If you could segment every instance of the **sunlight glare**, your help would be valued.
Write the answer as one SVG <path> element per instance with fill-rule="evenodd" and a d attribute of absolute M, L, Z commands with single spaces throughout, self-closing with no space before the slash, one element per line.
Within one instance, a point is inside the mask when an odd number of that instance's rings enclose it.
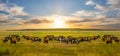
<path fill-rule="evenodd" d="M 64 28 L 65 26 L 63 25 L 65 25 L 63 20 L 59 17 L 56 17 L 54 21 L 54 28 Z"/>

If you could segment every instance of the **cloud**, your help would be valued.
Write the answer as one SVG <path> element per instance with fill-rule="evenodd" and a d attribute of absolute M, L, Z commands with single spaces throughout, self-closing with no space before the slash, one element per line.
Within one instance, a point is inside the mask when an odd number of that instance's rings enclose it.
<path fill-rule="evenodd" d="M 84 4 L 87 5 L 95 5 L 95 1 L 94 3 L 92 0 L 88 1 Z"/>
<path fill-rule="evenodd" d="M 0 2 L 0 25 L 6 25 L 10 24 L 8 25 L 16 24 L 16 26 L 19 22 L 20 24 L 20 22 L 21 21 L 25 21 L 23 20 L 22 19 L 22 18 L 15 17 L 17 16 L 21 17 L 19 16 L 28 16 L 28 13 L 25 12 L 23 7 L 17 5 L 12 3 L 7 2 L 3 2 L 2 0 Z M 5 0 L 7 1 L 9 0 Z M 21 20 L 19 21 L 18 20 L 19 20 Z"/>
<path fill-rule="evenodd" d="M 1 14 L 0 15 L 0 24 L 10 23 L 9 22 L 9 20 L 7 15 Z"/>
<path fill-rule="evenodd" d="M 11 14 L 9 15 L 16 16 L 24 16 L 29 15 L 23 11 L 23 7 L 13 6 L 15 7 L 13 7 L 6 11 L 9 13 Z"/>
<path fill-rule="evenodd" d="M 3 11 L 9 13 L 9 15 L 14 16 L 25 16 L 29 14 L 25 12 L 24 13 L 24 8 L 16 5 L 17 4 L 12 4 L 0 3 L 0 11 Z"/>
<path fill-rule="evenodd" d="M 8 20 L 0 20 L 0 24 L 4 24 L 9 23 L 11 22 Z"/>
<path fill-rule="evenodd" d="M 111 9 L 113 9 L 120 10 L 120 0 L 107 0 L 107 4 L 111 5 L 108 7 Z"/>
<path fill-rule="evenodd" d="M 78 23 L 79 24 L 80 23 L 84 23 L 82 24 L 86 23 L 90 23 L 90 24 L 94 22 L 102 22 L 106 20 L 105 18 L 93 18 L 85 19 L 85 18 L 81 20 L 77 19 L 77 20 L 72 19 L 74 20 L 69 20 L 65 22 L 73 24 Z"/>
<path fill-rule="evenodd" d="M 74 16 L 81 17 L 93 17 L 94 15 L 94 13 L 89 11 L 81 10 L 79 11 L 75 11 L 77 12 L 73 13 Z"/>
<path fill-rule="evenodd" d="M 112 24 L 100 25 L 92 25 L 92 27 L 100 28 L 105 29 L 120 29 L 120 23 L 114 23 L 116 24 Z"/>
<path fill-rule="evenodd" d="M 101 15 L 107 17 L 109 17 L 112 18 L 110 17 L 114 18 L 119 19 L 120 14 L 119 16 L 120 8 L 120 0 L 107 0 L 106 5 L 103 6 L 99 4 L 93 0 L 90 0 L 85 3 L 85 4 L 89 2 L 90 4 L 90 2 L 95 4 L 92 5 L 96 5 L 92 8 L 98 9 L 96 10 L 102 13 L 97 14 L 96 17 L 98 18 L 100 14 Z M 113 14 L 112 13 L 110 14 L 109 15 L 107 14 L 111 12 L 111 11 L 116 12 L 117 11 L 119 13 L 114 13 L 114 17 Z M 111 15 L 113 16 L 108 16 L 110 15 Z M 94 11 L 93 14 L 94 16 Z M 101 17 L 102 16 L 100 16 L 100 17 Z M 109 19 L 110 18 L 108 18 L 108 19 Z"/>
<path fill-rule="evenodd" d="M 69 20 L 65 22 L 67 22 L 72 24 L 77 23 L 90 23 L 91 24 L 95 22 L 99 24 L 99 25 L 102 24 L 110 24 L 119 23 L 120 19 L 116 18 L 108 18 L 101 15 L 98 16 L 93 18 L 89 18 L 85 19 L 87 18 L 82 18 L 81 20 L 81 18 Z"/>
<path fill-rule="evenodd" d="M 77 11 L 71 15 L 74 15 L 72 16 L 83 18 L 101 18 L 106 17 L 104 14 L 104 12 L 98 11 L 91 11 L 83 10 L 79 10 L 81 11 Z"/>
<path fill-rule="evenodd" d="M 117 14 L 117 17 L 120 18 L 120 10 Z"/>
<path fill-rule="evenodd" d="M 0 11 L 3 13 L 0 13 L 0 26 L 1 24 L 5 25 L 9 25 L 8 24 L 10 25 L 8 26 L 17 25 L 13 27 L 15 28 L 16 26 L 20 26 L 18 27 L 23 26 L 20 28 L 24 27 L 22 28 L 32 28 L 36 27 L 40 28 L 40 26 L 43 27 L 51 27 L 52 24 L 52 26 L 55 25 L 51 23 L 54 23 L 56 19 L 58 19 L 62 20 L 69 26 L 74 27 L 74 26 L 79 28 L 83 27 L 86 28 L 84 27 L 89 28 L 112 28 L 116 29 L 117 27 L 120 28 L 119 23 L 120 25 L 119 21 L 120 23 L 120 12 L 119 12 L 115 15 L 117 15 L 117 17 L 111 18 L 106 17 L 107 12 L 111 11 L 112 10 L 120 10 L 120 0 L 107 0 L 106 6 L 105 4 L 104 6 L 99 4 L 93 0 L 90 0 L 86 2 L 85 5 L 88 5 L 93 6 L 93 8 L 97 10 L 93 11 L 87 10 L 79 10 L 73 13 L 72 12 L 72 16 L 54 15 L 46 16 L 37 16 L 25 19 L 16 17 L 14 16 L 25 16 L 30 15 L 24 11 L 24 7 L 16 5 L 17 4 L 12 4 L 8 2 L 6 3 L 0 3 Z M 30 26 L 31 24 L 32 26 L 32 27 Z"/>
<path fill-rule="evenodd" d="M 44 20 L 35 19 L 32 19 L 28 20 L 22 23 L 27 24 L 36 24 L 47 23 L 51 23 L 52 21 L 44 19 Z"/>
<path fill-rule="evenodd" d="M 105 11 L 109 10 L 107 8 L 98 4 L 96 4 L 96 7 L 93 8 L 100 10 Z"/>
<path fill-rule="evenodd" d="M 95 2 L 93 1 L 95 0 L 90 0 L 86 2 L 85 5 L 95 5 L 95 7 L 93 8 L 100 10 L 105 11 L 109 10 L 104 6 L 101 6 L 101 5 Z"/>
<path fill-rule="evenodd" d="M 8 9 L 7 4 L 4 3 L 0 3 L 0 10 L 2 11 L 6 11 L 4 10 Z"/>
<path fill-rule="evenodd" d="M 102 18 L 100 19 L 89 19 L 77 20 L 69 20 L 66 22 L 71 23 L 82 23 L 89 22 L 93 22 L 102 21 L 104 19 Z"/>
<path fill-rule="evenodd" d="M 110 25 L 112 25 L 111 27 L 111 30 L 113 28 L 115 29 L 115 27 L 117 27 L 118 23 L 120 22 L 120 19 L 117 18 L 108 18 L 103 15 L 100 15 L 100 14 L 97 15 L 95 17 L 92 17 L 92 18 L 83 18 L 82 19 L 79 17 L 78 19 L 72 19 L 72 20 L 68 20 L 68 21 L 66 21 L 66 24 L 69 24 L 69 25 L 74 25 L 74 26 L 77 26 L 83 28 L 84 25 L 84 29 L 86 26 L 87 28 L 101 28 L 106 26 L 106 28 L 110 29 L 109 27 L 110 27 Z M 113 25 L 116 25 L 115 27 Z M 118 26 L 119 29 L 120 27 Z M 95 26 L 95 25 L 97 25 Z M 97 26 L 99 26 L 97 27 Z M 117 25 L 116 24 L 117 24 Z M 109 26 L 108 26 L 109 25 Z"/>
<path fill-rule="evenodd" d="M 85 5 L 95 5 L 95 7 L 93 8 L 104 11 L 116 10 L 120 10 L 120 0 L 107 0 L 107 2 L 105 6 L 103 6 L 95 2 L 93 1 L 95 0 L 90 0 L 86 2 Z"/>
<path fill-rule="evenodd" d="M 37 19 L 30 19 L 32 20 L 28 20 L 22 23 L 26 24 L 37 24 L 41 23 L 41 21 Z"/>
<path fill-rule="evenodd" d="M 18 24 L 20 24 L 20 25 L 33 24 L 41 24 L 48 23 L 52 23 L 53 21 L 46 18 L 47 17 L 42 17 L 38 16 L 40 17 L 35 17 L 28 19 L 20 21 L 22 22 Z"/>
<path fill-rule="evenodd" d="M 12 28 L 16 28 L 17 29 L 16 27 L 21 28 L 45 28 L 43 27 L 47 28 L 51 28 L 54 27 L 54 23 L 56 19 L 64 20 L 64 21 L 66 25 L 66 26 L 80 28 L 102 28 L 103 27 L 104 29 L 105 25 L 107 29 L 107 27 L 111 27 L 106 25 L 114 25 L 119 23 L 120 21 L 119 19 L 115 18 L 108 18 L 103 15 L 102 15 L 98 13 L 94 13 L 97 14 L 95 17 L 89 18 L 84 18 L 72 16 L 66 16 L 58 15 L 44 16 L 37 16 L 30 18 L 26 19 L 16 18 L 17 19 L 0 20 L 0 23 L 1 21 L 0 25 L 2 23 L 3 24 L 4 24 L 9 25 L 7 24 L 11 25 L 9 24 L 13 25 L 17 25 L 16 26 L 12 26 Z M 2 26 L 4 27 L 6 25 Z M 117 27 L 116 25 L 115 27 Z"/>
<path fill-rule="evenodd" d="M 8 19 L 8 16 L 3 14 L 0 14 L 0 20 L 3 20 Z"/>

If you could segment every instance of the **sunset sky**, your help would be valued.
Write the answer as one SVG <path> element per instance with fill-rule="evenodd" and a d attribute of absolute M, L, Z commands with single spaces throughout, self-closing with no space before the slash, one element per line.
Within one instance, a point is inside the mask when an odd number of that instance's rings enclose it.
<path fill-rule="evenodd" d="M 33 29 L 56 28 L 74 28 L 91 29 L 120 29 L 120 0 L 0 0 L 0 30 L 17 29 Z"/>

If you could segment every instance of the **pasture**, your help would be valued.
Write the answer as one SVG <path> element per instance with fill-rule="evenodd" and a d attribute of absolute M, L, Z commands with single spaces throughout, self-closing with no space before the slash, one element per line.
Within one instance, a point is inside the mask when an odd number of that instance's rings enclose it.
<path fill-rule="evenodd" d="M 50 30 L 46 31 L 1 31 L 0 34 L 0 56 L 120 56 L 120 43 L 117 43 L 113 42 L 113 44 L 107 44 L 101 40 L 101 38 L 102 36 L 107 34 L 109 35 L 113 35 L 120 38 L 120 31 L 56 31 L 58 30 L 54 31 L 49 31 Z M 81 36 L 87 37 L 89 36 L 100 35 L 100 38 L 96 40 L 94 40 L 90 42 L 81 42 L 78 44 L 67 44 L 55 41 L 51 41 L 47 44 L 45 44 L 42 42 L 34 42 L 27 40 L 25 40 L 21 38 L 21 41 L 20 41 L 15 44 L 10 44 L 9 42 L 5 43 L 2 42 L 2 39 L 6 36 L 10 35 L 13 34 L 17 34 L 21 36 L 24 35 L 29 35 L 36 36 L 42 39 L 47 35 L 51 35 L 58 36 L 62 35 L 66 37 L 68 36 L 72 36 L 77 38 Z"/>

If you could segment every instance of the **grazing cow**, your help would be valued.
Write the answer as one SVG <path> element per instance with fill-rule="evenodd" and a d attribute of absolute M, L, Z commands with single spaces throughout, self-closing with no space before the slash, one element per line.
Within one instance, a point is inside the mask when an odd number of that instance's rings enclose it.
<path fill-rule="evenodd" d="M 103 41 L 105 41 L 107 39 L 103 37 L 102 40 Z"/>
<path fill-rule="evenodd" d="M 5 43 L 9 41 L 10 41 L 11 44 L 16 44 L 17 41 L 20 41 L 20 36 L 18 35 L 10 35 L 6 37 L 3 38 L 5 39 L 1 40 Z"/>
<path fill-rule="evenodd" d="M 8 40 L 12 39 L 8 36 L 9 37 L 4 37 L 4 39 L 2 40 L 4 43 L 8 42 Z"/>
<path fill-rule="evenodd" d="M 90 42 L 92 39 L 89 37 L 81 37 L 77 40 L 79 40 L 79 42 Z"/>
<path fill-rule="evenodd" d="M 90 42 L 91 40 L 91 38 L 87 37 L 82 38 L 85 40 L 83 41 Z"/>
<path fill-rule="evenodd" d="M 113 40 L 118 43 L 120 42 L 120 38 L 119 40 L 118 37 L 112 37 L 112 41 Z"/>
<path fill-rule="evenodd" d="M 78 44 L 80 42 L 79 39 L 76 38 L 72 36 L 69 36 L 67 37 L 69 42 L 72 44 Z"/>
<path fill-rule="evenodd" d="M 12 44 L 16 44 L 16 40 L 15 39 L 11 39 L 10 42 Z"/>
<path fill-rule="evenodd" d="M 11 41 L 13 39 L 19 41 L 20 41 L 20 36 L 18 35 L 10 35 Z"/>
<path fill-rule="evenodd" d="M 1 40 L 5 43 L 9 41 L 6 39 Z"/>
<path fill-rule="evenodd" d="M 25 39 L 26 37 L 26 35 L 21 35 L 23 36 L 21 37 Z"/>
<path fill-rule="evenodd" d="M 69 39 L 67 38 L 65 38 L 61 41 L 67 44 L 69 43 Z"/>
<path fill-rule="evenodd" d="M 61 42 L 65 37 L 61 35 L 62 36 L 58 36 L 58 41 L 60 41 Z"/>
<path fill-rule="evenodd" d="M 16 40 L 11 40 L 10 43 L 12 44 L 16 44 Z"/>
<path fill-rule="evenodd" d="M 54 39 L 54 40 L 62 42 L 63 40 L 64 42 L 65 37 L 61 35 L 62 36 L 59 36 L 55 38 Z"/>
<path fill-rule="evenodd" d="M 30 39 L 29 36 L 25 35 L 21 36 L 26 40 L 29 40 Z"/>
<path fill-rule="evenodd" d="M 16 41 L 20 41 L 20 37 L 16 38 L 18 40 Z"/>
<path fill-rule="evenodd" d="M 102 38 L 103 42 L 104 41 L 108 39 L 111 39 L 112 41 L 112 35 L 104 35 Z"/>
<path fill-rule="evenodd" d="M 115 41 L 115 42 L 119 43 L 120 41 L 120 40 L 117 39 L 113 41 Z"/>
<path fill-rule="evenodd" d="M 100 38 L 100 35 L 96 36 L 93 36 L 93 40 L 98 40 L 96 39 Z"/>
<path fill-rule="evenodd" d="M 69 36 L 67 37 L 69 42 L 71 43 L 72 41 L 73 36 Z"/>
<path fill-rule="evenodd" d="M 70 42 L 71 43 L 73 44 L 76 43 L 76 38 L 72 38 Z"/>
<path fill-rule="evenodd" d="M 112 40 L 108 40 L 107 39 L 106 44 L 112 44 Z"/>
<path fill-rule="evenodd" d="M 38 42 L 36 41 L 41 42 L 41 38 L 35 37 L 33 37 L 32 41 L 34 42 Z"/>
<path fill-rule="evenodd" d="M 104 35 L 102 38 L 103 41 L 107 40 L 106 43 L 108 44 L 112 44 L 112 40 L 118 43 L 120 40 L 118 39 L 119 38 L 111 35 Z M 109 40 L 108 41 L 108 39 L 109 39 Z"/>
<path fill-rule="evenodd" d="M 120 40 L 117 39 L 113 41 L 115 41 L 115 42 L 119 43 L 120 41 Z"/>
<path fill-rule="evenodd" d="M 81 37 L 77 40 L 79 40 L 79 42 L 84 42 L 84 37 Z"/>
<path fill-rule="evenodd" d="M 17 41 L 20 41 L 20 37 L 21 36 L 17 35 L 15 36 Z"/>
<path fill-rule="evenodd" d="M 49 41 L 52 41 L 54 39 L 54 35 L 49 35 L 45 36 L 48 37 Z"/>
<path fill-rule="evenodd" d="M 48 44 L 49 39 L 46 37 L 44 37 L 44 43 L 47 44 Z"/>
<path fill-rule="evenodd" d="M 71 43 L 74 44 L 79 44 L 80 41 L 78 39 L 74 38 L 73 38 Z"/>

